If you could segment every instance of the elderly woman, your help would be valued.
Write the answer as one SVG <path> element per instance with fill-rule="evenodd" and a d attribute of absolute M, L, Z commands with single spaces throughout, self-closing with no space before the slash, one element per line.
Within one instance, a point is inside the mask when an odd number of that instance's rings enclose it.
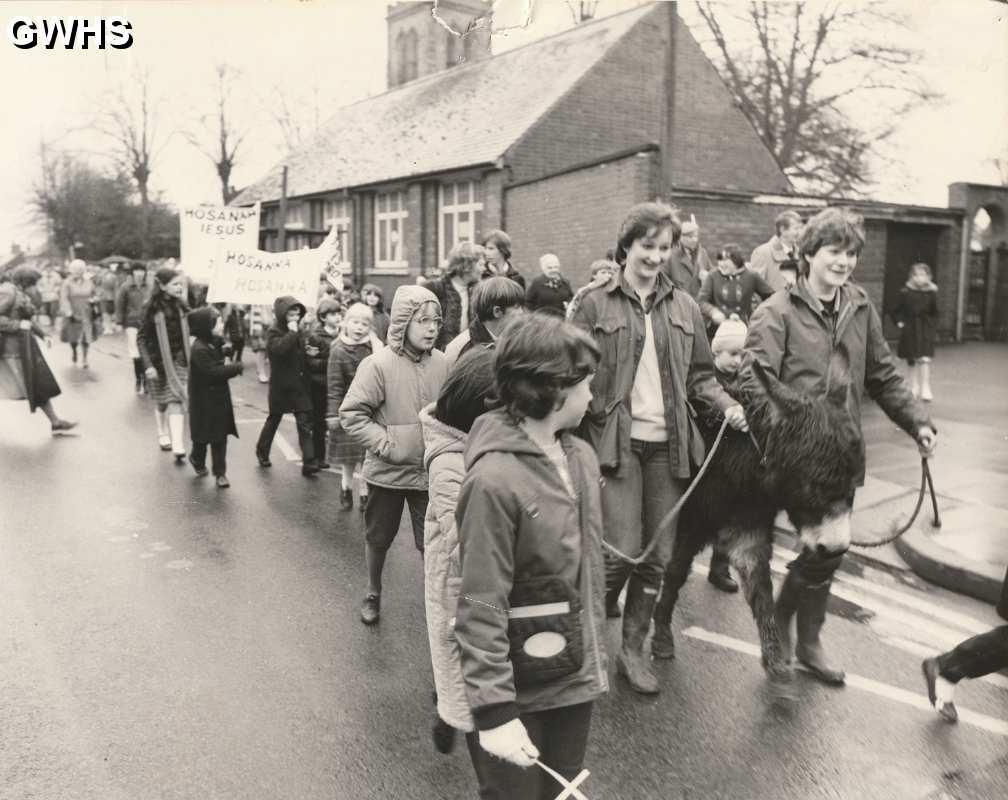
<path fill-rule="evenodd" d="M 92 303 L 96 298 L 96 288 L 92 280 L 86 273 L 86 263 L 81 259 L 74 259 L 69 266 L 69 275 L 62 285 L 60 297 L 60 308 L 64 321 L 61 333 L 61 340 L 71 345 L 73 363 L 78 364 L 78 345 L 82 349 L 82 367 L 88 369 L 88 349 L 95 337 L 92 308 Z"/>
<path fill-rule="evenodd" d="M 32 413 L 39 407 L 50 421 L 53 435 L 75 428 L 76 423 L 61 419 L 53 409 L 52 398 L 62 393 L 51 372 L 35 337 L 46 337 L 45 331 L 33 320 L 36 311 L 27 293 L 39 280 L 39 272 L 23 266 L 13 272 L 10 282 L 0 284 L 0 397 L 15 400 L 27 399 Z"/>
<path fill-rule="evenodd" d="M 462 242 L 455 245 L 449 253 L 447 266 L 442 276 L 426 283 L 425 287 L 437 296 L 441 306 L 443 317 L 443 322 L 435 347 L 442 351 L 463 330 L 468 328 L 471 318 L 470 290 L 481 278 L 485 265 L 485 256 L 483 248 L 470 242 Z"/>
<path fill-rule="evenodd" d="M 511 240 L 506 232 L 499 230 L 492 230 L 483 237 L 482 245 L 485 252 L 486 264 L 482 277 L 503 276 L 515 281 L 525 290 L 526 282 L 523 276 L 513 266 L 510 262 L 511 254 Z"/>

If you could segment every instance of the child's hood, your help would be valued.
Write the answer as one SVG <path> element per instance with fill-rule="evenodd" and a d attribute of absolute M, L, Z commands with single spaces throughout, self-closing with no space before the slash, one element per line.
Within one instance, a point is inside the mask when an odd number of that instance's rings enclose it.
<path fill-rule="evenodd" d="M 285 328 L 287 323 L 286 316 L 291 309 L 297 307 L 300 311 L 302 320 L 306 314 L 306 307 L 293 296 L 280 296 L 274 302 L 274 317 L 276 325 L 281 328 Z"/>
<path fill-rule="evenodd" d="M 415 285 L 403 285 L 398 288 L 394 295 L 390 312 L 390 322 L 387 337 L 387 345 L 394 352 L 401 355 L 404 351 L 406 330 L 409 323 L 417 311 L 425 304 L 434 303 L 437 307 L 440 314 L 440 304 L 436 296 L 426 288 Z"/>
<path fill-rule="evenodd" d="M 207 306 L 194 310 L 187 315 L 187 320 L 190 332 L 193 336 L 203 341 L 211 341 L 213 329 L 215 322 L 214 308 Z"/>
<path fill-rule="evenodd" d="M 432 462 L 436 457 L 449 452 L 463 453 L 468 438 L 466 433 L 440 421 L 433 416 L 437 403 L 431 403 L 419 412 L 418 418 L 421 425 L 425 447 L 424 460 L 425 469 L 429 470 Z"/>
<path fill-rule="evenodd" d="M 467 471 L 473 468 L 477 461 L 486 454 L 492 452 L 506 452 L 539 456 L 543 456 L 543 451 L 532 441 L 518 425 L 514 423 L 503 408 L 484 414 L 477 418 L 470 432 L 465 450 L 465 467 Z"/>

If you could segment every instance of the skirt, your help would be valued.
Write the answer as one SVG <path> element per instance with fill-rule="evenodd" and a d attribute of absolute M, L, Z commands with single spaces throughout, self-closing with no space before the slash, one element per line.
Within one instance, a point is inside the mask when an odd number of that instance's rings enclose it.
<path fill-rule="evenodd" d="M 175 372 L 185 394 L 180 398 L 174 393 L 168 380 L 159 374 L 154 380 L 149 380 L 147 384 L 147 392 L 158 406 L 163 406 L 174 403 L 180 404 L 185 408 L 188 401 L 187 395 L 188 369 L 184 360 L 184 355 L 180 354 L 174 359 Z"/>
<path fill-rule="evenodd" d="M 355 465 L 361 463 L 365 456 L 365 448 L 353 442 L 345 431 L 340 427 L 329 433 L 329 448 L 328 459 L 331 464 L 346 465 Z"/>
<path fill-rule="evenodd" d="M 59 395 L 61 391 L 35 338 L 30 336 L 23 340 L 19 335 L 0 335 L 0 399 L 21 400 L 27 399 L 32 413 L 52 398 Z"/>

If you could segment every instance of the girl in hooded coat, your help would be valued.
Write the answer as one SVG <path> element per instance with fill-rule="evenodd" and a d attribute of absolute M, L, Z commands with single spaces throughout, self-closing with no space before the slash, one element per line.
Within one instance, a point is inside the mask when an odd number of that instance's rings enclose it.
<path fill-rule="evenodd" d="M 159 444 L 162 450 L 174 452 L 176 463 L 183 463 L 186 457 L 184 438 L 184 410 L 188 401 L 187 389 L 190 339 L 186 315 L 189 309 L 185 301 L 187 286 L 185 277 L 178 271 L 164 266 L 156 272 L 154 288 L 143 312 L 143 322 L 137 333 L 137 347 L 144 366 L 148 392 L 156 404 L 155 413 Z"/>
<path fill-rule="evenodd" d="M 227 438 L 230 434 L 238 438 L 228 380 L 243 373 L 243 364 L 239 362 L 230 364 L 225 363 L 225 341 L 222 336 L 224 325 L 219 312 L 213 306 L 205 306 L 188 314 L 189 328 L 195 338 L 191 348 L 189 391 L 189 417 L 192 448 L 189 461 L 199 477 L 207 476 L 206 461 L 207 447 L 211 449 L 213 474 L 218 488 L 228 488 L 230 484 L 226 476 L 226 458 Z"/>
<path fill-rule="evenodd" d="M 909 367 L 909 381 L 913 396 L 926 401 L 934 400 L 930 380 L 931 363 L 934 355 L 935 338 L 938 315 L 937 298 L 937 287 L 933 282 L 930 268 L 925 263 L 916 263 L 910 267 L 908 279 L 901 292 L 898 304 L 891 314 L 900 330 L 898 356 L 906 361 Z"/>
<path fill-rule="evenodd" d="M 423 409 L 419 415 L 425 446 L 424 463 L 429 479 L 429 500 L 424 527 L 425 609 L 436 693 L 437 715 L 432 732 L 435 745 L 440 752 L 452 750 L 455 729 L 471 733 L 473 725 L 461 671 L 459 649 L 453 631 L 461 572 L 458 550 L 458 533 L 455 513 L 459 490 L 465 473 L 463 454 L 470 430 L 477 417 L 484 413 L 493 397 L 494 379 L 494 350 L 479 347 L 463 356 L 451 370 L 437 401 Z"/>

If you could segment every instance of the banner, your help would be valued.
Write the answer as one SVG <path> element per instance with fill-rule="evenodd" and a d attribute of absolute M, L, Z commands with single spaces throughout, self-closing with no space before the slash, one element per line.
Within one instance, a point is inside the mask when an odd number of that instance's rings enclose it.
<path fill-rule="evenodd" d="M 221 302 L 272 306 L 278 296 L 291 295 L 307 307 L 315 307 L 317 303 L 320 273 L 325 263 L 326 251 L 321 248 L 274 253 L 251 249 L 245 250 L 222 247 L 217 258 L 207 297 L 208 303 Z"/>
<path fill-rule="evenodd" d="M 227 248 L 237 251 L 257 251 L 259 244 L 260 206 L 257 202 L 252 208 L 205 205 L 183 208 L 180 214 L 181 268 L 196 283 L 209 284 L 213 275 L 218 251 Z"/>

